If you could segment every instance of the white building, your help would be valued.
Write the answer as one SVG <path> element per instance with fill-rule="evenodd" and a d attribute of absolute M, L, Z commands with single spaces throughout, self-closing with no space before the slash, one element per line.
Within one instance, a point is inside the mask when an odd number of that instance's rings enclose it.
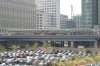
<path fill-rule="evenodd" d="M 36 8 L 35 1 L 33 0 L 0 0 L 0 32 L 6 32 L 7 30 L 16 29 L 35 29 L 36 27 L 36 20 L 35 19 L 36 15 L 35 11 L 36 13 Z"/>
<path fill-rule="evenodd" d="M 36 29 L 45 29 L 46 26 L 48 21 L 48 15 L 45 13 L 41 11 L 37 11 L 36 14 Z"/>
<path fill-rule="evenodd" d="M 37 6 L 36 8 L 38 8 L 36 9 L 42 11 L 48 15 L 48 19 L 47 17 L 48 20 L 46 25 L 44 26 L 48 26 L 44 28 L 47 29 L 60 29 L 60 0 L 35 0 L 35 2 Z"/>

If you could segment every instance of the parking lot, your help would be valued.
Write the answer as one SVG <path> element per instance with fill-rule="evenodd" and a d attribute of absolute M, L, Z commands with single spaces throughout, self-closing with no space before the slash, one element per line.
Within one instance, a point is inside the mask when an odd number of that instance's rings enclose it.
<path fill-rule="evenodd" d="M 91 57 L 91 54 L 87 54 L 87 53 L 81 51 L 69 50 L 54 50 L 50 52 L 47 53 L 45 50 L 39 49 L 35 50 L 27 49 L 22 49 L 24 50 L 11 51 L 1 52 L 0 55 L 0 66 L 10 65 L 17 66 L 22 65 L 22 66 L 26 65 L 31 66 L 29 65 L 42 66 L 53 66 L 53 62 L 54 63 L 57 61 L 62 61 L 65 60 L 63 61 L 74 60 L 76 56 L 77 57 L 83 58 L 86 57 Z M 100 63 L 95 63 L 97 64 L 88 64 L 85 66 L 100 66 Z"/>

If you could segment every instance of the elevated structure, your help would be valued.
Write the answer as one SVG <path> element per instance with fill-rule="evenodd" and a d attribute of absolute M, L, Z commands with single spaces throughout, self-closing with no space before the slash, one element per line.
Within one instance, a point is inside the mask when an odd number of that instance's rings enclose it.
<path fill-rule="evenodd" d="M 32 43 L 37 42 L 41 43 L 40 44 L 40 45 L 45 42 L 49 42 L 47 43 L 51 44 L 51 46 L 60 47 L 64 47 L 64 43 L 65 45 L 67 42 L 68 47 L 73 48 L 77 48 L 81 46 L 85 48 L 100 48 L 100 43 L 99 45 L 100 41 L 100 36 L 0 36 L 0 43 L 6 46 L 9 45 L 10 46 L 14 44 L 26 46 L 26 43 L 28 45 L 32 45 Z"/>
<path fill-rule="evenodd" d="M 87 35 L 85 36 L 89 35 L 87 36 L 98 35 L 99 37 L 100 33 L 100 30 L 98 29 L 85 30 L 79 29 L 76 30 L 76 29 L 60 30 L 36 30 L 26 29 L 28 30 L 24 29 L 26 30 L 11 30 L 7 31 L 6 35 L 11 36 L 32 36 L 36 35 L 43 36 L 83 36 Z"/>
<path fill-rule="evenodd" d="M 12 30 L 14 31 L 10 30 L 12 31 L 8 31 L 8 33 L 4 35 L 1 34 L 0 37 L 0 43 L 6 46 L 9 45 L 9 46 L 15 44 L 21 45 L 25 46 L 25 44 L 30 45 L 34 43 L 35 42 L 39 42 L 40 46 L 43 42 L 46 42 L 52 45 L 52 46 L 59 47 L 64 47 L 65 44 L 69 45 L 67 46 L 73 48 L 83 47 L 87 48 L 91 48 L 95 47 L 96 48 L 100 48 L 100 44 L 99 46 L 100 40 L 100 30 Z"/>

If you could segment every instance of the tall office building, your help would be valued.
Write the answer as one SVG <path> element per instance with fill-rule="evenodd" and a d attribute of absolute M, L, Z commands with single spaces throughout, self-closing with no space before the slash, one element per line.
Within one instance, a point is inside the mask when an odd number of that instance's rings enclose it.
<path fill-rule="evenodd" d="M 47 24 L 44 25 L 48 26 L 44 28 L 47 29 L 45 28 L 50 29 L 60 29 L 60 0 L 35 0 L 36 5 L 37 7 L 36 6 L 37 10 L 43 11 L 46 15 L 47 14 L 48 15 L 48 19 Z"/>
<path fill-rule="evenodd" d="M 40 29 L 44 29 L 49 26 L 46 26 L 48 21 L 48 15 L 45 13 L 41 11 L 37 11 L 36 14 L 36 27 L 37 31 L 38 29 L 42 30 Z"/>
<path fill-rule="evenodd" d="M 61 14 L 60 17 L 60 29 L 67 29 L 68 16 L 66 15 Z"/>
<path fill-rule="evenodd" d="M 99 21 L 100 21 L 98 18 L 99 14 L 100 10 L 99 12 L 100 8 L 100 1 L 99 3 L 100 0 L 82 0 L 82 24 L 81 28 L 90 29 L 96 28 L 94 27 L 97 26 Z"/>
<path fill-rule="evenodd" d="M 2 31 L 2 29 L 35 29 L 36 28 L 36 24 L 35 21 L 36 23 L 35 19 L 36 15 L 35 16 L 36 12 L 35 14 L 36 7 L 35 2 L 34 0 L 0 0 L 0 26 L 1 30 L 0 31 Z"/>
<path fill-rule="evenodd" d="M 82 20 L 82 16 L 81 15 L 77 15 L 73 17 L 74 22 L 75 20 L 76 29 L 81 29 L 81 27 L 82 23 L 81 25 Z"/>
<path fill-rule="evenodd" d="M 69 18 L 66 25 L 66 29 L 75 29 L 76 28 L 76 24 L 74 20 L 70 19 Z"/>
<path fill-rule="evenodd" d="M 100 30 L 100 0 L 98 0 L 98 26 Z"/>

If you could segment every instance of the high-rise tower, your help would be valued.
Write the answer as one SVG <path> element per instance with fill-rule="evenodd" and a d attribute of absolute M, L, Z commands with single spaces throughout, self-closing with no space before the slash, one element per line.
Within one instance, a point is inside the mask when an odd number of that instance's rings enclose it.
<path fill-rule="evenodd" d="M 91 29 L 95 28 L 96 25 L 97 27 L 99 20 L 98 22 L 98 17 L 99 13 L 98 15 L 98 10 L 100 10 L 98 7 L 100 7 L 99 5 L 100 3 L 98 1 L 100 0 L 82 0 L 82 24 L 81 28 L 87 29 Z"/>
<path fill-rule="evenodd" d="M 47 17 L 48 20 L 44 27 L 47 29 L 60 29 L 60 0 L 35 0 L 35 2 L 37 6 L 37 8 L 36 6 L 37 10 L 39 10 L 43 12 L 48 15 L 48 19 Z"/>

